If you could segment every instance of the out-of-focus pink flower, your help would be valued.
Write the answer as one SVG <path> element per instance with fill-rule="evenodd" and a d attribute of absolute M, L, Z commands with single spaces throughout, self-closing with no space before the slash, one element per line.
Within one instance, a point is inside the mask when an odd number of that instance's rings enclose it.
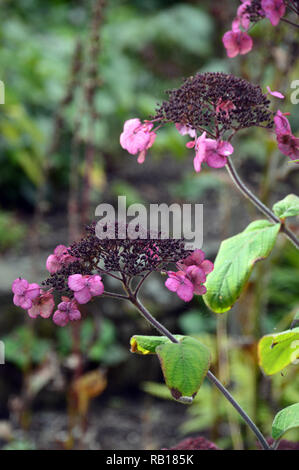
<path fill-rule="evenodd" d="M 285 0 L 262 0 L 261 2 L 261 6 L 267 18 L 269 19 L 273 26 L 279 25 L 278 24 L 283 15 L 285 14 L 286 8 L 284 1 Z"/>
<path fill-rule="evenodd" d="M 195 138 L 196 136 L 196 131 L 190 127 L 190 126 L 178 123 L 175 125 L 179 133 L 184 136 L 184 135 L 188 135 L 192 138 Z"/>
<path fill-rule="evenodd" d="M 286 134 L 284 135 L 279 135 L 277 138 L 278 147 L 281 152 L 285 155 L 289 157 L 293 160 L 298 160 L 299 158 L 299 138 L 296 137 L 291 134 Z M 298 164 L 299 162 L 294 162 Z"/>
<path fill-rule="evenodd" d="M 197 140 L 195 145 L 196 153 L 194 160 L 194 168 L 197 173 L 201 170 L 201 163 L 206 162 L 211 168 L 220 168 L 226 165 L 227 161 L 227 157 L 233 153 L 234 149 L 232 145 L 228 142 L 224 141 L 219 141 L 212 139 L 206 139 L 206 132 L 204 132 Z"/>
<path fill-rule="evenodd" d="M 46 267 L 50 274 L 53 274 L 58 271 L 64 266 L 62 265 L 67 265 L 75 261 L 77 259 L 68 253 L 68 249 L 69 248 L 64 245 L 58 245 L 55 249 L 53 254 L 49 255 L 46 262 Z"/>
<path fill-rule="evenodd" d="M 101 280 L 101 276 L 97 275 L 87 275 L 75 274 L 68 277 L 68 285 L 70 289 L 74 291 L 74 296 L 79 304 L 85 304 L 90 301 L 92 297 L 97 296 L 102 294 L 104 290 L 104 286 Z"/>
<path fill-rule="evenodd" d="M 186 258 L 179 263 L 178 264 L 179 267 L 184 271 L 186 271 L 188 267 L 193 266 L 194 266 L 198 267 L 201 271 L 201 275 L 203 280 L 200 282 L 205 282 L 206 280 L 206 275 L 210 273 L 214 268 L 214 266 L 212 262 L 206 259 L 205 258 L 205 254 L 202 250 L 198 249 L 197 249 Z"/>
<path fill-rule="evenodd" d="M 270 87 L 268 86 L 266 87 L 269 94 L 280 99 L 284 99 L 286 97 L 283 94 L 277 91 L 272 91 Z"/>
<path fill-rule="evenodd" d="M 188 302 L 193 298 L 194 291 L 194 287 L 191 281 L 187 277 L 186 273 L 182 271 L 173 272 L 175 271 L 168 271 L 168 278 L 165 283 L 165 286 L 171 291 L 177 293 L 178 297 L 182 299 L 183 301 Z"/>
<path fill-rule="evenodd" d="M 26 279 L 19 278 L 14 280 L 12 286 L 12 292 L 14 293 L 13 302 L 15 305 L 27 310 L 31 308 L 33 304 L 34 299 L 38 297 L 40 293 L 40 287 L 38 284 L 34 283 L 29 284 Z"/>
<path fill-rule="evenodd" d="M 279 110 L 278 110 L 274 118 L 275 128 L 275 130 L 277 137 L 281 135 L 291 134 L 292 133 L 290 124 L 286 116 L 287 113 L 283 113 Z"/>
<path fill-rule="evenodd" d="M 236 108 L 232 101 L 228 100 L 224 100 L 224 102 L 221 97 L 218 101 L 216 108 L 216 113 L 221 113 L 219 112 L 224 111 L 227 117 L 229 117 L 229 112 L 235 109 L 237 109 Z"/>
<path fill-rule="evenodd" d="M 295 137 L 292 133 L 291 127 L 289 122 L 285 115 L 279 109 L 274 118 L 276 136 L 279 150 L 285 155 L 289 157 L 293 160 L 297 160 L 299 157 L 299 138 Z M 294 162 L 298 164 L 299 162 Z"/>
<path fill-rule="evenodd" d="M 145 159 L 146 152 L 153 144 L 155 140 L 156 136 L 155 132 L 151 131 L 153 127 L 153 123 L 149 121 L 143 123 L 137 118 L 126 120 L 122 134 L 120 136 L 120 143 L 122 147 L 127 150 L 130 154 L 135 155 L 139 153 L 138 159 L 138 163 L 143 163 Z"/>
<path fill-rule="evenodd" d="M 76 321 L 81 319 L 81 314 L 79 310 L 78 311 L 78 306 L 77 302 L 66 297 L 62 297 L 62 301 L 58 306 L 53 316 L 53 322 L 59 326 L 66 326 L 69 322 L 70 321 Z"/>
<path fill-rule="evenodd" d="M 249 5 L 250 7 L 251 1 L 244 1 L 239 7 L 237 11 L 237 15 L 234 21 L 233 22 L 232 27 L 233 31 L 234 31 L 240 28 L 240 26 L 246 31 L 249 29 L 250 25 L 250 17 L 248 13 L 246 13 L 246 10 Z"/>
<path fill-rule="evenodd" d="M 55 304 L 53 296 L 50 292 L 44 292 L 44 293 L 41 291 L 40 295 L 36 298 L 33 300 L 33 304 L 31 308 L 29 309 L 28 310 L 28 315 L 32 318 L 36 318 L 40 316 L 44 318 L 49 318 L 51 315 L 53 311 Z"/>
<path fill-rule="evenodd" d="M 239 54 L 244 55 L 251 51 L 253 44 L 252 38 L 245 32 L 236 29 L 236 30 L 227 31 L 224 35 L 222 39 L 224 46 L 226 49 L 228 57 L 233 58 Z"/>

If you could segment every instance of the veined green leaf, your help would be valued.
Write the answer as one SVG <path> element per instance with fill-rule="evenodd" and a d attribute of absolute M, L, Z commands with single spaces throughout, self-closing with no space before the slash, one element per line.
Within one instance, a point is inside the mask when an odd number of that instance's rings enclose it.
<path fill-rule="evenodd" d="M 209 349 L 197 340 L 191 337 L 185 336 L 177 343 L 166 342 L 160 345 L 155 349 L 158 355 L 166 384 L 170 390 L 173 397 L 177 400 L 183 403 L 191 403 L 199 389 L 207 373 L 210 365 L 210 353 Z"/>
<path fill-rule="evenodd" d="M 274 419 L 272 426 L 272 436 L 275 440 L 281 438 L 284 433 L 290 429 L 297 427 L 299 427 L 299 403 L 297 403 L 292 405 L 285 408 L 279 412 L 277 414 Z"/>
<path fill-rule="evenodd" d="M 287 196 L 282 200 L 278 202 L 273 205 L 273 210 L 276 215 L 281 219 L 285 219 L 285 218 L 299 215 L 299 197 L 294 194 L 290 194 Z"/>
<path fill-rule="evenodd" d="M 203 298 L 207 306 L 216 313 L 222 313 L 228 311 L 237 300 L 250 276 L 253 267 L 256 262 L 265 258 L 271 253 L 277 237 L 280 228 L 280 224 L 273 224 L 265 220 L 259 220 L 252 223 L 241 233 L 222 242 L 215 261 L 214 269 L 208 276 L 206 285 L 207 291 Z"/>

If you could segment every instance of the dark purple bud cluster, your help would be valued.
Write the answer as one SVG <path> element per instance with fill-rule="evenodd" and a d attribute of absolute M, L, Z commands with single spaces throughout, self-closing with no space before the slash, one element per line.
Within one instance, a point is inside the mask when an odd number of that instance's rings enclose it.
<path fill-rule="evenodd" d="M 186 258 L 192 252 L 184 249 L 184 241 L 181 239 L 162 239 L 159 233 L 156 238 L 151 238 L 151 233 L 142 231 L 142 238 L 131 239 L 126 225 L 125 228 L 127 238 L 123 239 L 118 239 L 118 224 L 113 224 L 115 238 L 98 238 L 96 234 L 96 222 L 86 227 L 87 235 L 77 242 L 75 242 L 69 247 L 68 251 L 70 255 L 78 259 L 51 275 L 43 284 L 56 290 L 68 292 L 69 291 L 67 283 L 68 277 L 73 274 L 80 274 L 84 275 L 121 273 L 130 278 L 138 275 L 142 275 L 154 271 L 166 270 L 170 263 L 175 263 Z M 111 233 L 111 227 L 108 227 L 108 233 Z"/>
<path fill-rule="evenodd" d="M 244 79 L 230 74 L 220 73 L 200 73 L 185 80 L 180 88 L 168 91 L 169 97 L 168 101 L 164 101 L 157 110 L 153 120 L 164 122 L 180 123 L 196 130 L 208 130 L 217 137 L 221 136 L 225 131 L 230 130 L 236 131 L 254 126 L 260 126 L 269 128 L 273 127 L 273 114 L 269 108 L 270 102 L 259 86 L 250 83 Z"/>
<path fill-rule="evenodd" d="M 246 8 L 244 12 L 244 14 L 248 14 L 249 18 L 252 23 L 255 23 L 259 21 L 264 18 L 265 18 L 265 14 L 262 8 L 261 4 L 261 0 L 251 0 L 251 2 Z"/>

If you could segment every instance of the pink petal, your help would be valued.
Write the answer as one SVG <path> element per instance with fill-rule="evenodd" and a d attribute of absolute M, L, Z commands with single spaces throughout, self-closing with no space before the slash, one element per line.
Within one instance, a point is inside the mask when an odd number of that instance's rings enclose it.
<path fill-rule="evenodd" d="M 239 48 L 241 56 L 242 55 L 246 54 L 252 50 L 253 44 L 252 38 L 246 33 L 245 32 L 241 32 L 238 38 L 239 44 Z"/>
<path fill-rule="evenodd" d="M 232 154 L 234 152 L 234 148 L 233 147 L 229 142 L 225 141 L 219 141 L 217 147 L 217 151 L 220 155 L 224 156 L 228 156 Z"/>
<path fill-rule="evenodd" d="M 88 287 L 84 287 L 83 289 L 79 291 L 75 291 L 74 296 L 78 303 L 81 304 L 85 304 L 89 302 L 91 300 L 92 296 L 90 292 Z"/>
<path fill-rule="evenodd" d="M 55 254 L 58 258 L 59 257 L 63 255 L 68 253 L 67 250 L 68 248 L 64 245 L 57 245 L 55 249 L 54 250 L 54 256 Z"/>
<path fill-rule="evenodd" d="M 226 49 L 228 57 L 232 58 L 238 55 L 240 50 L 239 45 L 236 38 L 236 34 L 238 34 L 238 32 L 233 31 L 229 31 L 224 34 L 222 39 L 224 46 Z"/>
<path fill-rule="evenodd" d="M 53 311 L 55 304 L 54 299 L 52 294 L 44 294 L 42 297 L 40 309 L 40 316 L 44 318 L 49 318 L 51 315 Z"/>
<path fill-rule="evenodd" d="M 81 290 L 85 287 L 87 278 L 85 277 L 80 274 L 73 274 L 75 275 L 70 275 L 68 279 L 68 287 L 72 290 L 76 292 Z"/>
<path fill-rule="evenodd" d="M 204 260 L 201 264 L 202 269 L 204 270 L 205 274 L 207 274 L 213 271 L 214 267 L 214 265 L 211 261 L 207 260 Z"/>
<path fill-rule="evenodd" d="M 262 0 L 261 2 L 261 6 L 267 18 L 269 19 L 273 26 L 276 26 L 279 22 L 282 16 L 285 14 L 286 8 L 284 1 L 285 0 Z"/>
<path fill-rule="evenodd" d="M 165 283 L 165 285 L 170 291 L 175 292 L 177 291 L 178 287 L 180 284 L 178 280 L 173 278 L 168 278 Z"/>
<path fill-rule="evenodd" d="M 15 294 L 13 297 L 13 301 L 14 305 L 18 306 L 19 307 L 21 306 L 21 302 L 24 300 L 24 296 L 22 295 Z"/>
<path fill-rule="evenodd" d="M 184 135 L 188 135 L 192 138 L 195 138 L 196 136 L 196 131 L 190 127 L 186 125 L 178 123 L 175 124 L 175 125 L 179 133 L 184 136 Z"/>
<path fill-rule="evenodd" d="M 27 310 L 31 308 L 32 306 L 32 300 L 28 298 L 22 296 L 22 298 L 20 295 L 19 302 L 19 306 L 25 310 Z"/>
<path fill-rule="evenodd" d="M 27 289 L 25 294 L 28 299 L 33 300 L 37 298 L 40 294 L 41 289 L 39 285 L 36 283 L 31 283 L 30 285 L 29 283 L 28 289 Z"/>
<path fill-rule="evenodd" d="M 207 291 L 206 287 L 203 285 L 198 286 L 194 287 L 194 294 L 199 295 L 204 295 Z"/>
<path fill-rule="evenodd" d="M 194 146 L 196 145 L 196 142 L 194 141 L 190 141 L 186 143 L 186 147 L 190 149 L 195 147 Z"/>
<path fill-rule="evenodd" d="M 40 313 L 40 310 L 39 305 L 32 305 L 32 306 L 27 312 L 29 316 L 29 317 L 34 318 L 34 319 L 38 317 Z"/>
<path fill-rule="evenodd" d="M 49 255 L 46 261 L 46 269 L 50 272 L 48 273 L 53 274 L 56 272 L 61 268 L 61 264 L 59 259 L 56 255 L 52 254 L 50 255 Z"/>
<path fill-rule="evenodd" d="M 66 313 L 59 310 L 56 310 L 53 316 L 53 322 L 57 325 L 62 327 L 66 326 L 69 321 L 68 315 Z"/>
<path fill-rule="evenodd" d="M 225 166 L 227 162 L 227 160 L 225 156 L 221 155 L 216 151 L 218 150 L 208 150 L 207 152 L 206 161 L 209 166 L 213 168 L 221 168 Z"/>
<path fill-rule="evenodd" d="M 206 150 L 207 146 L 206 142 L 211 139 L 206 139 L 206 132 L 202 132 L 204 133 L 196 140 L 196 154 L 193 162 L 195 171 L 198 172 L 201 170 L 201 164 L 205 161 L 206 157 Z"/>
<path fill-rule="evenodd" d="M 281 135 L 291 134 L 291 128 L 290 124 L 288 120 L 283 113 L 279 110 L 278 110 L 274 118 L 275 128 L 275 130 L 277 137 Z"/>
<path fill-rule="evenodd" d="M 275 97 L 282 99 L 286 98 L 285 97 L 283 94 L 277 91 L 271 91 L 270 87 L 268 85 L 266 88 L 269 94 L 270 94 Z"/>
<path fill-rule="evenodd" d="M 193 284 L 196 283 L 196 284 L 200 283 L 200 284 L 205 282 L 206 281 L 206 277 L 204 271 L 204 270 L 197 266 L 194 265 L 192 266 L 187 267 L 186 272 L 187 275 L 190 280 Z"/>
<path fill-rule="evenodd" d="M 188 280 L 186 278 L 186 281 L 178 287 L 177 292 L 178 297 L 182 299 L 183 301 L 188 302 L 192 300 L 194 292 L 193 284 Z"/>
<path fill-rule="evenodd" d="M 14 294 L 21 295 L 25 292 L 29 285 L 28 281 L 24 279 L 19 278 L 15 280 L 14 280 L 12 284 L 12 291 Z"/>
<path fill-rule="evenodd" d="M 144 150 L 140 152 L 137 159 L 137 162 L 140 164 L 144 163 L 146 155 L 146 150 Z"/>
<path fill-rule="evenodd" d="M 72 309 L 71 311 L 70 309 L 69 315 L 69 319 L 72 321 L 77 321 L 81 319 L 81 315 L 80 311 L 76 309 Z"/>
<path fill-rule="evenodd" d="M 101 280 L 101 276 L 97 275 L 93 275 L 88 281 L 88 286 L 89 290 L 92 295 L 93 296 L 97 296 L 102 294 L 104 290 L 104 286 L 102 281 Z"/>

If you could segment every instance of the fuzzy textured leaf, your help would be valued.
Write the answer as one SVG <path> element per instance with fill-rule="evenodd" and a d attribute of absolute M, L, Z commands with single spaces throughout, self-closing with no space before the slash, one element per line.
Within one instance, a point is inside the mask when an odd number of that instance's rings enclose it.
<path fill-rule="evenodd" d="M 229 311 L 240 295 L 252 271 L 253 267 L 256 262 L 265 258 L 271 253 L 277 237 L 280 228 L 280 224 L 273 224 L 265 220 L 258 220 L 250 224 L 244 231 L 237 235 L 227 239 L 222 242 L 214 264 L 214 269 L 208 276 L 206 285 L 207 291 L 203 298 L 207 306 L 216 313 L 221 313 Z"/>
<path fill-rule="evenodd" d="M 274 204 L 273 209 L 274 213 L 281 219 L 285 219 L 285 218 L 299 215 L 299 197 L 294 194 L 290 194 L 287 196 L 282 200 Z"/>
<path fill-rule="evenodd" d="M 281 438 L 284 433 L 290 429 L 297 427 L 299 427 L 299 403 L 297 403 L 292 405 L 285 408 L 279 412 L 277 414 L 274 419 L 272 426 L 272 436 L 275 440 Z"/>
<path fill-rule="evenodd" d="M 177 400 L 183 403 L 191 403 L 202 383 L 208 371 L 210 364 L 210 352 L 208 348 L 192 337 L 184 336 L 179 343 L 173 343 L 169 342 L 162 344 L 155 349 L 158 355 L 166 384 L 170 390 L 173 397 Z"/>

